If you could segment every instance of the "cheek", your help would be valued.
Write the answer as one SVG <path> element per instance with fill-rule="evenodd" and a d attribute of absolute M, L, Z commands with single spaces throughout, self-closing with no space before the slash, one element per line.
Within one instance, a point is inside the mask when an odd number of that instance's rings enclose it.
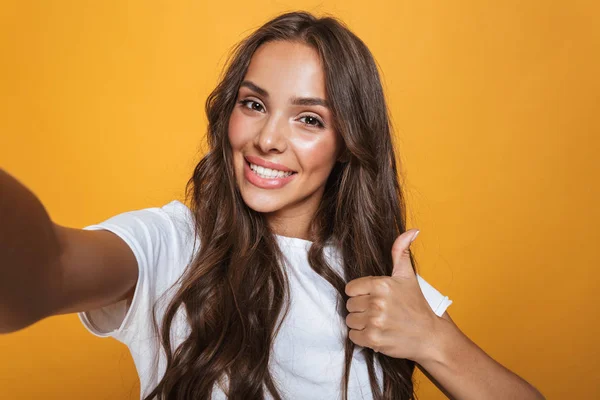
<path fill-rule="evenodd" d="M 228 129 L 228 135 L 231 146 L 233 150 L 238 150 L 244 146 L 245 142 L 249 140 L 251 130 L 247 120 L 241 113 L 236 110 L 234 110 L 231 115 L 229 120 Z"/>
<path fill-rule="evenodd" d="M 305 171 L 309 171 L 316 174 L 327 176 L 335 163 L 336 147 L 336 142 L 334 138 L 327 135 L 318 140 L 306 142 L 296 143 L 296 151 Z"/>

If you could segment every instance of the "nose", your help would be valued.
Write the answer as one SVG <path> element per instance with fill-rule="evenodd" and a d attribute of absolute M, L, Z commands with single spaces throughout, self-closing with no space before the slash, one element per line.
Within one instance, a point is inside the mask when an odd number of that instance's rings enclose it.
<path fill-rule="evenodd" d="M 270 152 L 280 153 L 285 151 L 287 147 L 287 142 L 289 134 L 289 127 L 284 115 L 271 114 L 258 134 L 255 139 L 255 145 L 264 153 L 272 153 Z"/>

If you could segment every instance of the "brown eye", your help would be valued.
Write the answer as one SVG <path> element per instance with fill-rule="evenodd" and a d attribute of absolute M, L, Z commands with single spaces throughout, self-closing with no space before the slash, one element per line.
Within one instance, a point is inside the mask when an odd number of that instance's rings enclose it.
<path fill-rule="evenodd" d="M 300 118 L 300 120 L 304 119 L 306 120 L 305 124 L 308 125 L 320 128 L 324 128 L 324 125 L 322 121 L 316 117 L 314 116 L 307 115 Z"/>
<path fill-rule="evenodd" d="M 248 99 L 244 99 L 246 100 L 241 100 L 239 103 L 245 107 L 251 110 L 255 111 L 262 112 L 263 108 L 263 106 L 259 103 L 255 101 Z"/>

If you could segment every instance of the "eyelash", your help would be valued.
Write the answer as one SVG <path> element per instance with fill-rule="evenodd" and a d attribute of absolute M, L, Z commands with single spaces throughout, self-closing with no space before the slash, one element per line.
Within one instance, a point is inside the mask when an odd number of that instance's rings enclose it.
<path fill-rule="evenodd" d="M 300 117 L 303 118 L 312 118 L 317 121 L 317 125 L 305 123 L 305 125 L 307 125 L 311 127 L 315 127 L 321 129 L 325 128 L 323 121 L 319 118 L 315 116 L 311 115 L 307 115 Z M 249 103 L 253 103 L 258 104 L 262 107 L 263 107 L 261 104 L 253 100 L 247 99 L 245 99 L 238 102 L 238 103 L 244 107 L 247 108 L 252 111 L 256 111 L 260 112 L 260 111 L 247 107 L 248 102 Z"/>

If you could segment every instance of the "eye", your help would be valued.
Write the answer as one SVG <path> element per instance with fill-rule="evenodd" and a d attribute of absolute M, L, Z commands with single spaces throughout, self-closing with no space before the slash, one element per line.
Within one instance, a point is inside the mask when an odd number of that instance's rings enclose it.
<path fill-rule="evenodd" d="M 259 103 L 253 100 L 249 99 L 245 99 L 238 102 L 244 107 L 254 111 L 262 112 L 263 108 L 263 106 Z"/>
<path fill-rule="evenodd" d="M 323 122 L 318 118 L 314 116 L 310 115 L 308 115 L 300 117 L 300 120 L 305 119 L 307 119 L 306 120 L 305 124 L 308 125 L 320 128 L 324 128 L 325 127 Z"/>

